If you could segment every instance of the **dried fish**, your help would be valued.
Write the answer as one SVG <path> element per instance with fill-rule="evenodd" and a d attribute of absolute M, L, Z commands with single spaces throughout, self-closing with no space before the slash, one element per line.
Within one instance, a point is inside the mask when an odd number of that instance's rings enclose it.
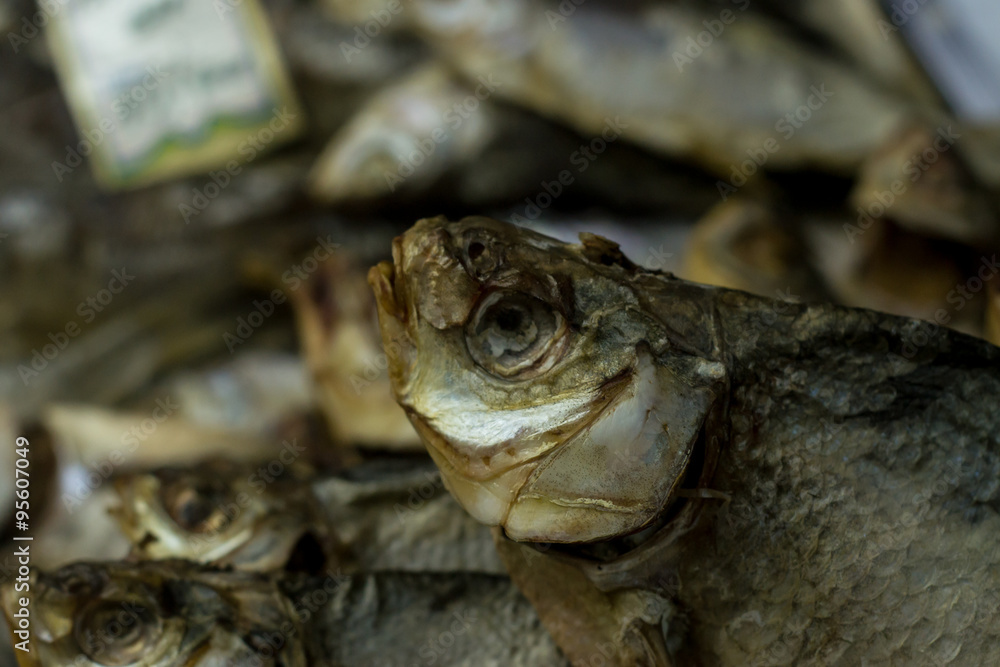
<path fill-rule="evenodd" d="M 171 468 L 123 476 L 116 484 L 122 506 L 115 513 L 132 546 L 132 556 L 142 559 L 178 558 L 254 571 L 285 569 L 311 571 L 324 564 L 342 571 L 455 571 L 503 573 L 488 530 L 469 517 L 446 492 L 432 462 L 400 461 L 377 459 L 336 474 L 296 474 L 293 470 L 268 469 L 267 465 L 239 465 L 216 460 L 188 470 Z"/>
<path fill-rule="evenodd" d="M 898 91 L 916 101 L 929 106 L 940 106 L 941 100 L 933 84 L 913 57 L 898 31 L 886 29 L 891 25 L 878 0 L 846 0 L 836 3 L 813 0 L 768 2 L 767 6 L 796 22 L 823 35 L 850 58 L 853 65 L 876 79 L 886 89 Z"/>
<path fill-rule="evenodd" d="M 746 200 L 732 199 L 714 208 L 696 224 L 686 249 L 683 277 L 693 281 L 746 291 L 766 297 L 809 301 L 830 300 L 821 278 L 812 267 L 808 250 L 793 228 L 783 226 L 776 221 L 774 212 L 762 204 Z"/>
<path fill-rule="evenodd" d="M 987 292 L 987 301 L 984 330 L 985 330 L 985 338 L 995 345 L 1000 346 L 1000 287 L 995 283 L 990 283 Z"/>
<path fill-rule="evenodd" d="M 549 117 L 558 118 L 587 135 L 615 132 L 633 142 L 668 155 L 690 158 L 724 176 L 755 155 L 770 168 L 783 169 L 814 165 L 833 171 L 851 171 L 875 148 L 891 138 L 915 111 L 848 69 L 789 38 L 777 25 L 747 10 L 747 2 L 720 9 L 669 2 L 639 13 L 602 5 L 554 3 L 461 3 L 456 7 L 415 0 L 410 7 L 422 36 L 471 81 L 488 75 L 497 81 L 497 94 Z"/>
<path fill-rule="evenodd" d="M 991 407 L 1000 388 L 1000 348 L 927 322 L 827 304 L 796 304 L 693 284 L 635 266 L 608 240 L 586 234 L 573 246 L 485 217 L 423 220 L 393 243 L 394 263 L 380 263 L 370 272 L 395 391 L 457 500 L 479 521 L 502 529 L 501 550 L 510 572 L 573 663 L 582 664 L 602 646 L 613 646 L 612 664 L 744 664 L 773 659 L 785 665 L 820 659 L 826 664 L 857 665 L 876 656 L 917 665 L 976 665 L 1000 661 L 1000 606 L 981 601 L 1000 599 L 1000 543 L 1000 426 Z"/>
<path fill-rule="evenodd" d="M 300 469 L 276 459 L 271 467 L 266 461 L 260 466 L 217 460 L 208 461 L 192 468 L 161 468 L 152 473 L 139 473 L 122 476 L 114 483 L 121 503 L 114 512 L 121 529 L 132 545 L 132 556 L 142 559 L 165 559 L 176 558 L 252 571 L 268 571 L 280 569 L 315 570 L 325 565 L 329 556 L 331 565 L 337 565 L 335 543 L 317 511 L 316 505 Z"/>
<path fill-rule="evenodd" d="M 386 371 L 387 360 L 378 343 L 375 305 L 358 260 L 343 253 L 335 253 L 322 262 L 301 288 L 291 292 L 300 340 L 306 363 L 317 387 L 319 399 L 335 442 L 339 444 L 407 451 L 422 451 L 422 446 L 404 414 L 393 399 Z"/>
<path fill-rule="evenodd" d="M 411 461 L 374 460 L 349 469 L 341 474 L 317 478 L 312 485 L 323 515 L 352 562 L 362 571 L 394 570 L 401 571 L 482 572 L 499 574 L 505 571 L 497 556 L 488 530 L 469 516 L 445 490 L 441 476 L 429 460 Z"/>
<path fill-rule="evenodd" d="M 283 665 L 287 667 L 390 666 L 419 663 L 458 667 L 527 667 L 566 664 L 530 606 L 505 577 L 464 573 L 344 575 L 334 571 L 315 576 L 285 575 L 277 579 L 252 573 L 211 569 L 181 561 L 153 561 L 141 563 L 77 563 L 50 573 L 33 571 L 30 583 L 33 592 L 28 607 L 20 607 L 17 592 L 9 584 L 2 592 L 2 603 L 9 623 L 16 628 L 16 613 L 26 608 L 34 626 L 30 652 L 17 652 L 20 667 L 48 667 L 133 665 L 204 667 L 235 664 Z"/>
<path fill-rule="evenodd" d="M 319 158 L 311 176 L 310 192 L 318 199 L 332 202 L 389 195 L 399 189 L 420 190 L 434 183 L 449 168 L 472 159 L 487 145 L 496 131 L 497 113 L 491 105 L 480 108 L 483 97 L 493 91 L 482 91 L 479 98 L 438 63 L 419 69 L 396 84 L 383 89 L 341 130 Z M 476 105 L 472 111 L 463 107 L 469 98 Z"/>
<path fill-rule="evenodd" d="M 953 147 L 961 138 L 957 129 L 948 126 L 932 131 L 922 128 L 912 128 L 873 154 L 865 163 L 851 197 L 860 225 L 884 217 L 921 234 L 960 241 L 975 246 L 988 246 L 1000 237 L 1000 218 L 987 193 L 978 184 Z"/>

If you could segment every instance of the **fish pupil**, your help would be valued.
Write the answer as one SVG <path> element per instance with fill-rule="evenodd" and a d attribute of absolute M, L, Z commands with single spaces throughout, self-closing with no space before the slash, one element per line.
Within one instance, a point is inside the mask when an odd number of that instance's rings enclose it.
<path fill-rule="evenodd" d="M 520 309 L 510 308 L 503 308 L 497 313 L 496 322 L 499 328 L 504 331 L 513 333 L 521 329 L 523 322 L 523 314 Z"/>
<path fill-rule="evenodd" d="M 485 246 L 483 243 L 476 241 L 469 243 L 467 250 L 468 257 L 473 261 L 479 258 L 483 254 L 485 250 Z"/>

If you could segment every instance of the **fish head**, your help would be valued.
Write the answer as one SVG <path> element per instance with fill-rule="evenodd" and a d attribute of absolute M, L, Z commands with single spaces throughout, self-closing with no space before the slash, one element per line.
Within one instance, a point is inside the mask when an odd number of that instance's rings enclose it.
<path fill-rule="evenodd" d="M 651 523 L 665 508 L 686 471 L 707 414 L 725 381 L 722 364 L 678 349 L 665 327 L 649 312 L 631 279 L 642 271 L 623 256 L 615 243 L 585 234 L 580 244 L 567 244 L 513 225 L 477 216 L 453 222 L 440 218 L 422 220 L 393 242 L 393 262 L 381 262 L 368 274 L 378 303 L 381 332 L 394 393 L 437 464 L 451 493 L 479 522 L 500 527 L 514 540 L 568 543 L 595 541 L 632 533 Z"/>
<path fill-rule="evenodd" d="M 270 476 L 265 464 L 259 471 L 255 466 L 212 459 L 192 468 L 162 468 L 154 471 L 121 475 L 115 486 L 121 504 L 113 511 L 123 532 L 133 545 L 133 556 L 142 559 L 162 559 L 181 558 L 197 562 L 231 566 L 246 571 L 268 571 L 285 567 L 294 560 L 323 559 L 314 553 L 323 550 L 327 536 L 322 533 L 322 524 L 314 520 L 317 513 L 307 486 L 286 469 L 281 476 Z M 297 554 L 297 550 L 314 552 Z"/>
<path fill-rule="evenodd" d="M 206 570 L 180 560 L 142 563 L 75 563 L 49 573 L 33 570 L 29 576 L 30 593 L 18 592 L 12 582 L 0 590 L 0 600 L 16 640 L 20 612 L 30 617 L 30 652 L 16 651 L 21 667 L 120 667 L 124 666 L 163 667 L 178 665 L 204 667 L 238 664 L 298 666 L 305 664 L 297 619 L 291 604 L 270 581 L 247 573 Z"/>

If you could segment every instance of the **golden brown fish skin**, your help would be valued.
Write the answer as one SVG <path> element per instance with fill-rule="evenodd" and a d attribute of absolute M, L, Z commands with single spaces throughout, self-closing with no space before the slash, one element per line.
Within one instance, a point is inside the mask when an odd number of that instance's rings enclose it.
<path fill-rule="evenodd" d="M 520 490 L 539 457 L 518 460 L 520 440 L 509 441 L 500 464 L 475 456 L 476 448 L 442 441 L 448 417 L 413 393 L 435 390 L 434 375 L 445 371 L 451 394 L 434 394 L 452 412 L 467 410 L 468 428 L 475 429 L 474 397 L 496 411 L 521 404 L 535 386 L 557 398 L 566 381 L 586 386 L 589 372 L 568 354 L 525 382 L 493 383 L 484 394 L 478 366 L 459 337 L 485 288 L 468 266 L 468 238 L 479 233 L 476 256 L 496 260 L 491 275 L 515 286 L 543 274 L 592 305 L 641 313 L 631 328 L 603 326 L 603 338 L 589 337 L 588 320 L 576 313 L 566 347 L 589 344 L 591 377 L 606 381 L 651 350 L 657 364 L 697 370 L 671 386 L 693 404 L 686 418 L 702 429 L 685 471 L 643 533 L 600 545 L 567 545 L 544 557 L 576 563 L 600 591 L 641 588 L 673 602 L 658 624 L 677 664 L 731 665 L 986 664 L 1000 661 L 1000 428 L 994 400 L 1000 392 L 1000 350 L 984 342 L 926 323 L 859 309 L 780 302 L 729 290 L 699 286 L 640 269 L 616 254 L 614 244 L 592 237 L 573 247 L 494 221 L 471 217 L 454 224 L 440 218 L 422 221 L 394 243 L 395 266 L 380 265 L 369 275 L 379 301 L 384 341 L 395 345 L 391 373 L 395 389 L 460 502 L 469 503 L 468 483 Z M 566 527 L 587 543 L 590 519 L 578 520 L 567 507 Z M 603 285 L 609 294 L 580 294 L 584 285 Z M 539 456 L 568 451 L 567 437 Z M 573 543 L 565 532 L 543 541 Z M 580 616 L 596 613 L 594 605 L 581 605 Z M 564 613 L 573 601 L 555 605 Z"/>
<path fill-rule="evenodd" d="M 333 438 L 339 445 L 406 451 L 423 451 L 422 447 L 405 416 L 391 398 L 383 353 L 376 340 L 374 301 L 366 286 L 364 269 L 344 253 L 333 253 L 304 284 L 305 289 L 291 291 L 299 337 L 307 365 L 316 385 L 319 400 Z"/>
<path fill-rule="evenodd" d="M 747 198 L 733 198 L 712 208 L 696 224 L 686 245 L 682 272 L 684 278 L 696 282 L 745 291 L 763 296 L 810 302 L 832 300 L 822 280 L 813 267 L 809 250 L 792 225 L 783 224 L 775 210 L 763 203 Z"/>

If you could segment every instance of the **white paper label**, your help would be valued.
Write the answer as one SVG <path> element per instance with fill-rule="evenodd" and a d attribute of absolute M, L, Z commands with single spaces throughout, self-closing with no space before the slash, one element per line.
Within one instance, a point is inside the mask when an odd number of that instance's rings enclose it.
<path fill-rule="evenodd" d="M 65 10 L 54 17 L 49 35 L 64 88 L 79 126 L 82 148 L 91 143 L 94 165 L 101 180 L 114 187 L 212 169 L 234 157 L 239 140 L 283 110 L 299 118 L 297 106 L 265 19 L 254 0 L 68 0 Z M 298 122 L 285 131 L 281 141 L 294 137 Z"/>

